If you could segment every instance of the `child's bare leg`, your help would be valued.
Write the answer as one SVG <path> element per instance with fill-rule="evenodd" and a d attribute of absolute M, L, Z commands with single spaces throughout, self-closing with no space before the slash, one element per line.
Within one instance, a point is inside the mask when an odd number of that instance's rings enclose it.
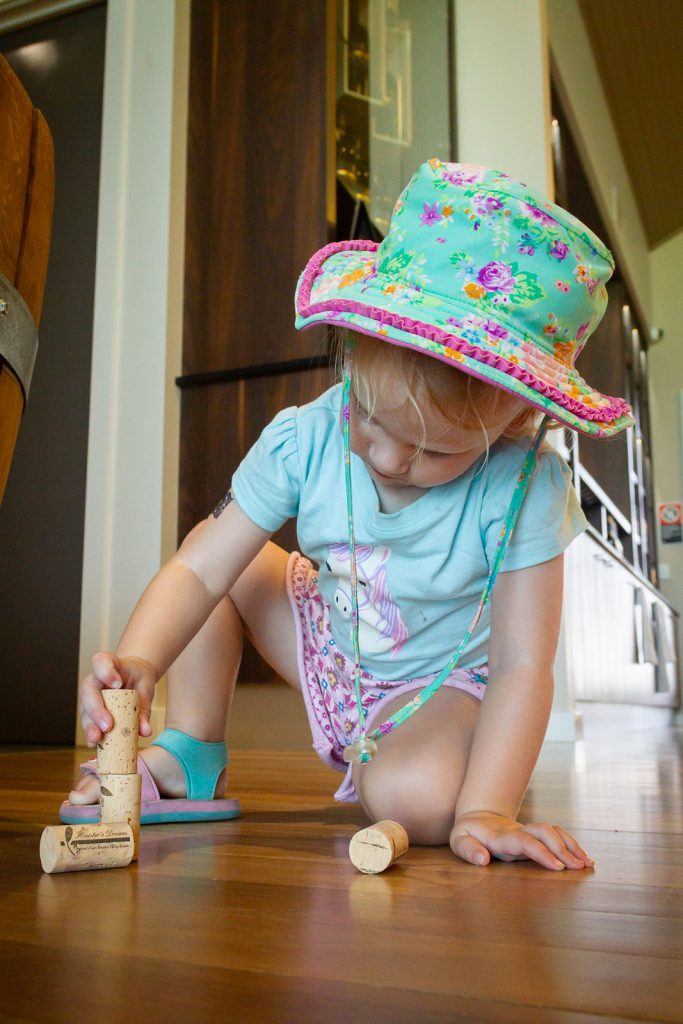
<path fill-rule="evenodd" d="M 224 740 L 243 647 L 243 624 L 230 596 L 221 601 L 203 627 L 167 672 L 167 699 L 165 725 L 205 742 L 220 742 Z M 142 755 L 162 794 L 171 797 L 186 796 L 186 780 L 180 764 L 174 756 L 162 747 L 150 746 L 143 751 Z M 224 769 L 218 779 L 214 796 L 221 797 L 226 789 L 226 770 Z"/>
<path fill-rule="evenodd" d="M 219 742 L 224 740 L 227 722 L 243 648 L 243 624 L 231 598 L 227 597 L 221 601 L 203 627 L 173 665 L 167 674 L 167 701 L 165 721 L 166 727 L 180 730 L 204 742 Z"/>
<path fill-rule="evenodd" d="M 228 597 L 221 601 L 205 624 L 167 673 L 166 725 L 206 742 L 219 742 L 224 740 L 245 634 L 249 637 L 262 655 L 287 682 L 299 689 L 294 623 L 286 589 L 285 575 L 288 553 L 269 542 L 239 579 Z M 185 795 L 186 784 L 182 769 L 172 754 L 160 747 L 150 746 L 141 753 L 163 796 L 180 797 Z M 93 803 L 99 799 L 99 782 L 94 776 L 83 778 L 69 797 L 71 803 Z M 221 796 L 225 789 L 225 773 L 221 774 L 216 789 L 215 796 Z"/>
<path fill-rule="evenodd" d="M 243 647 L 243 626 L 233 602 L 227 597 L 216 608 L 205 624 L 167 673 L 167 693 L 166 726 L 177 729 L 205 742 L 218 742 L 224 739 L 227 720 Z M 151 746 L 140 752 L 163 796 L 177 797 L 185 795 L 185 778 L 178 762 L 166 749 Z M 99 800 L 99 781 L 93 776 L 85 776 L 68 797 L 71 803 L 91 803 Z M 223 795 L 225 784 L 223 772 L 216 788 L 216 795 Z"/>
<path fill-rule="evenodd" d="M 456 802 L 464 777 L 479 709 L 479 702 L 471 695 L 453 688 L 442 687 L 411 719 L 380 740 L 376 757 L 368 764 L 354 766 L 353 781 L 360 800 L 371 820 L 391 819 L 400 822 L 407 830 L 411 843 L 431 845 L 447 844 L 454 821 Z M 404 696 L 388 704 L 384 710 L 382 720 L 388 718 L 407 702 L 408 697 Z"/>

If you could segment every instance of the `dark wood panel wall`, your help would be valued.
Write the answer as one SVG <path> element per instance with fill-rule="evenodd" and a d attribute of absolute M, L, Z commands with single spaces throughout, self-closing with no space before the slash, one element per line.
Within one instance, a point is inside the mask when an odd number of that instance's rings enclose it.
<path fill-rule="evenodd" d="M 181 438 L 181 469 L 183 490 L 186 494 L 186 532 L 197 522 L 208 515 L 228 489 L 233 471 L 259 435 L 263 427 L 284 407 L 303 404 L 322 392 L 330 382 L 330 370 L 320 369 L 251 380 L 235 381 L 189 389 L 183 393 L 183 421 L 186 425 Z M 294 528 L 290 525 L 273 538 L 290 549 L 297 542 Z"/>
<path fill-rule="evenodd" d="M 293 330 L 293 289 L 299 272 L 312 252 L 327 241 L 326 206 L 326 0 L 194 0 L 192 14 L 185 322 L 183 372 L 188 373 L 271 362 L 276 359 L 308 355 L 315 341 Z"/>
<path fill-rule="evenodd" d="M 232 472 L 265 425 L 280 408 L 310 400 L 329 383 L 328 370 L 314 369 L 276 375 L 258 374 L 270 364 L 320 355 L 326 346 L 323 331 L 295 332 L 293 298 L 297 278 L 310 255 L 327 242 L 328 148 L 328 0 L 193 0 L 191 49 L 186 232 L 183 377 L 244 369 L 236 380 L 214 382 L 182 389 L 179 525 L 180 537 L 208 514 L 229 486 Z M 272 678 L 272 672 L 249 650 L 243 661 L 242 678 Z M 291 524 L 275 538 L 290 548 L 296 541 Z"/>

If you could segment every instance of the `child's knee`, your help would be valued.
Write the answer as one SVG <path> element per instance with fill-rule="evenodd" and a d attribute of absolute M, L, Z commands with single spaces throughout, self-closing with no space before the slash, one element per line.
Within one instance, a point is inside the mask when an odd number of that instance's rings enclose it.
<path fill-rule="evenodd" d="M 372 779 L 369 772 L 363 782 L 359 779 L 356 786 L 366 812 L 375 821 L 387 819 L 397 821 L 406 829 L 411 843 L 419 845 L 442 845 L 448 843 L 454 819 L 457 787 L 446 771 L 437 770 L 422 769 L 378 774 Z"/>

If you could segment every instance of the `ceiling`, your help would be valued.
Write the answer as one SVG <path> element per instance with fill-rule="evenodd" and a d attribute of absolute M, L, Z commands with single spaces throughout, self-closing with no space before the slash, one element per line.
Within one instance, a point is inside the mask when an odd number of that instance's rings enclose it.
<path fill-rule="evenodd" d="M 650 248 L 683 230 L 683 0 L 578 0 L 580 6 Z"/>

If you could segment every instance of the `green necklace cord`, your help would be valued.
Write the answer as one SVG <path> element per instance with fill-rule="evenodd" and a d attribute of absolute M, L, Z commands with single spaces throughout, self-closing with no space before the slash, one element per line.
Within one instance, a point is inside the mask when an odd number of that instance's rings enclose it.
<path fill-rule="evenodd" d="M 492 564 L 474 617 L 452 657 L 435 678 L 401 709 L 366 735 L 362 694 L 359 637 L 358 590 L 351 476 L 350 423 L 350 405 L 351 377 L 347 359 L 344 368 L 342 394 L 342 422 L 348 534 L 349 542 L 351 598 L 352 614 L 351 618 L 354 659 L 355 692 L 359 723 L 359 739 L 344 749 L 344 761 L 351 762 L 368 763 L 377 751 L 377 741 L 397 728 L 406 721 L 434 695 L 457 665 L 474 631 L 489 600 L 535 468 L 539 450 L 548 428 L 549 416 L 544 416 L 530 445 L 515 486 L 498 541 Z"/>

